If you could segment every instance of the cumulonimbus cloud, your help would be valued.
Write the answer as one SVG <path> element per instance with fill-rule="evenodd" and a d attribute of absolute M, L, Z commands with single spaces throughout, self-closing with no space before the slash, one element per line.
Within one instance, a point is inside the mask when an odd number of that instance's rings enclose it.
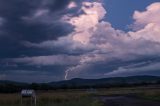
<path fill-rule="evenodd" d="M 81 62 L 83 59 L 83 57 L 88 57 L 88 55 L 92 54 L 97 56 L 98 58 L 99 56 L 98 61 L 109 61 L 111 57 L 114 58 L 120 59 L 124 61 L 130 60 L 138 58 L 137 56 L 159 56 L 160 52 L 160 18 L 159 20 L 160 12 L 160 4 L 159 2 L 151 4 L 151 5 L 147 7 L 145 11 L 141 12 L 139 11 L 135 11 L 133 15 L 133 19 L 136 21 L 132 25 L 136 31 L 131 31 L 125 32 L 121 30 L 117 30 L 108 22 L 103 21 L 103 19 L 107 12 L 104 8 L 102 3 L 98 2 L 83 2 L 81 7 L 79 11 L 83 11 L 81 12 L 83 13 L 77 16 L 74 16 L 70 14 L 66 14 L 62 19 L 64 21 L 68 23 L 73 26 L 74 26 L 74 32 L 71 33 L 67 36 L 62 37 L 60 38 L 56 41 L 46 41 L 36 44 L 37 43 L 26 42 L 25 44 L 30 47 L 46 48 L 47 47 L 51 48 L 58 47 L 63 48 L 67 47 L 66 51 L 72 51 L 81 50 L 81 51 L 85 50 L 85 52 L 81 55 L 77 55 L 80 57 L 79 62 L 75 65 L 71 66 L 67 69 L 66 70 L 65 79 L 68 79 L 69 74 L 78 70 L 83 67 L 84 64 L 90 64 L 94 61 L 96 62 L 95 58 L 89 57 L 89 60 Z M 126 71 L 121 71 L 121 68 L 120 70 L 121 72 L 125 72 Z M 69 77 L 74 78 L 74 74 L 73 77 Z M 119 71 L 118 69 L 116 72 Z"/>

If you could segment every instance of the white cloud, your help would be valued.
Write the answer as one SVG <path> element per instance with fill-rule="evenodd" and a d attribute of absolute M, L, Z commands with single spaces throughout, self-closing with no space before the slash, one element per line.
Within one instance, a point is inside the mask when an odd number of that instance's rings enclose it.
<path fill-rule="evenodd" d="M 142 39 L 140 38 L 156 42 L 160 42 L 160 17 L 159 19 L 160 13 L 160 2 L 156 2 L 158 3 L 154 3 L 147 7 L 146 9 L 147 10 L 143 12 L 135 11 L 135 12 L 133 16 L 133 17 L 135 20 L 134 27 L 141 28 L 142 26 L 142 29 L 140 29 L 135 32 L 129 32 L 129 34 L 133 37 L 131 38 L 138 39 Z"/>
<path fill-rule="evenodd" d="M 76 2 L 72 1 L 72 3 L 71 1 L 67 7 L 69 9 L 71 9 L 77 7 L 77 6 Z"/>
<path fill-rule="evenodd" d="M 145 9 L 147 10 L 142 12 L 138 11 L 135 11 L 133 17 L 135 20 L 135 24 L 141 25 L 145 26 L 150 23 L 153 23 L 157 25 L 160 25 L 160 18 L 159 20 L 160 12 L 160 2 L 155 2 L 157 3 L 154 3 L 150 5 Z"/>
<path fill-rule="evenodd" d="M 81 11 L 82 11 L 85 13 L 81 15 L 80 16 L 71 18 L 68 14 L 66 17 L 65 15 L 63 19 L 67 19 L 66 18 L 68 19 L 64 21 L 66 21 L 72 25 L 75 26 L 75 32 L 72 34 L 73 38 L 71 38 L 75 41 L 79 42 L 83 44 L 87 44 L 88 43 L 93 31 L 94 29 L 95 31 L 95 27 L 104 16 L 105 16 L 106 12 L 101 3 L 93 2 L 94 3 L 88 2 L 83 2 L 82 4 Z"/>
<path fill-rule="evenodd" d="M 139 30 L 135 32 L 129 32 L 129 33 L 132 37 L 132 38 L 136 40 L 139 39 L 143 39 L 151 41 L 160 43 L 160 29 L 159 31 L 160 27 L 160 26 L 155 24 L 156 23 L 148 23 L 144 28 Z"/>

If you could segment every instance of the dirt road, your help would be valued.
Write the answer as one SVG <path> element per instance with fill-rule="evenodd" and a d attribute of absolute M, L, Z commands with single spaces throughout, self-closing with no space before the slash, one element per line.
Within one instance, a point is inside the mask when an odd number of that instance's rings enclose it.
<path fill-rule="evenodd" d="M 105 106 L 160 106 L 160 102 L 156 101 L 158 102 L 154 101 L 146 100 L 133 97 L 127 96 L 101 96 L 99 97 L 105 104 Z"/>

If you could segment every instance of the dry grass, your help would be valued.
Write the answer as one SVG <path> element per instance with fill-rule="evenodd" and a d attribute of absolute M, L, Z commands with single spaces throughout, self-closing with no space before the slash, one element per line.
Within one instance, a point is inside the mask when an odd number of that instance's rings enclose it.
<path fill-rule="evenodd" d="M 45 93 L 39 92 L 37 94 L 37 106 L 54 106 L 52 105 L 57 106 L 102 106 L 103 104 L 97 100 L 96 100 L 89 94 L 84 91 L 53 91 L 51 92 L 43 92 Z M 22 106 L 21 103 L 21 98 L 19 94 L 0 94 L 0 106 Z M 24 101 L 23 106 L 26 106 L 30 104 L 30 103 L 29 99 Z"/>
<path fill-rule="evenodd" d="M 158 88 L 154 89 L 156 88 L 137 87 L 132 87 L 128 88 L 121 88 L 103 89 L 99 89 L 93 94 L 90 93 L 82 90 L 77 90 L 59 91 L 55 91 L 41 92 L 37 92 L 37 106 L 103 106 L 103 103 L 102 103 L 94 97 L 98 95 L 122 95 L 131 94 L 135 94 L 140 97 L 147 99 L 157 100 L 160 101 L 160 89 Z M 18 94 L 0 94 L 0 106 L 29 106 L 30 102 L 25 101 L 25 104 L 27 105 L 21 105 L 21 99 L 20 94 L 16 93 Z"/>
<path fill-rule="evenodd" d="M 151 93 L 155 94 L 160 95 L 160 88 L 159 87 L 155 88 L 145 87 L 126 87 L 122 88 L 117 88 L 103 89 L 99 89 L 97 92 L 98 95 L 123 95 L 127 94 L 125 95 L 130 94 L 151 94 L 149 93 L 153 94 Z"/>
<path fill-rule="evenodd" d="M 6 105 L 7 103 L 8 106 L 12 106 L 14 104 L 19 104 L 21 101 L 21 99 L 19 95 L 15 94 L 0 94 L 0 106 Z"/>

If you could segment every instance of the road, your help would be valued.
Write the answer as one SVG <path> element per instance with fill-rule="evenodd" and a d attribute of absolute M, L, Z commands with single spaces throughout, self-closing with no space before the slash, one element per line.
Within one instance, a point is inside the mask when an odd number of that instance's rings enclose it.
<path fill-rule="evenodd" d="M 153 101 L 141 99 L 135 97 L 125 96 L 102 96 L 98 97 L 105 103 L 105 106 L 160 106 L 160 102 L 157 101 Z"/>

